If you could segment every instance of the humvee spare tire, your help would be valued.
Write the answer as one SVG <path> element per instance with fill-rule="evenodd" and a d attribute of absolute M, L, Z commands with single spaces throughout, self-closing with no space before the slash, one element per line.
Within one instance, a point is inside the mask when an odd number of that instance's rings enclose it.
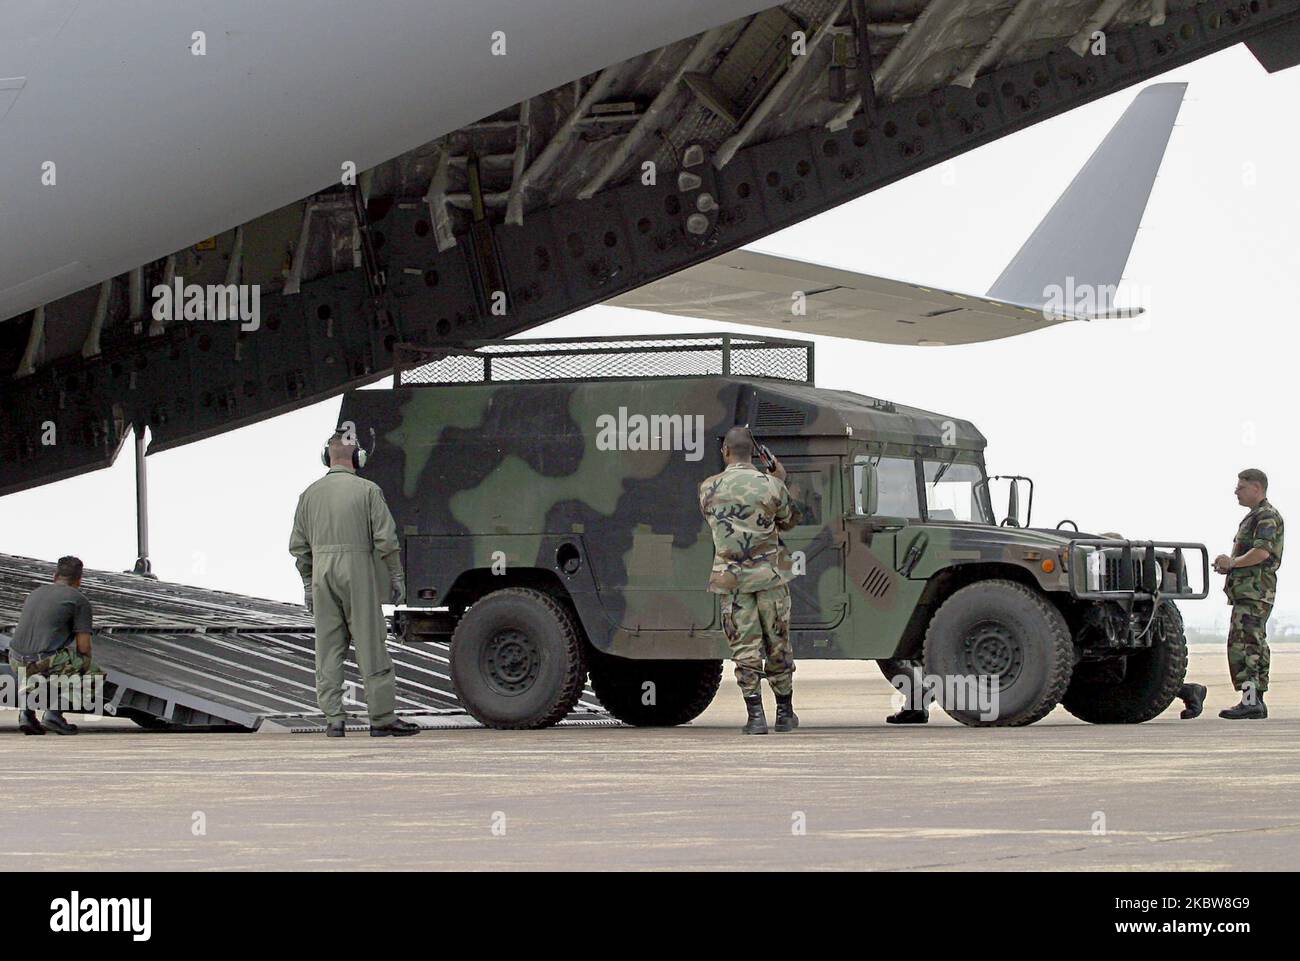
<path fill-rule="evenodd" d="M 714 698 L 719 687 L 722 673 L 722 660 L 659 660 L 629 659 L 592 650 L 589 660 L 592 687 L 603 706 L 620 721 L 637 726 L 674 726 L 690 722 L 706 709 Z"/>
<path fill-rule="evenodd" d="M 533 589 L 509 588 L 493 592 L 476 601 L 460 619 L 451 639 L 451 677 L 456 694 L 467 711 L 486 726 L 503 729 L 541 728 L 552 725 L 570 713 L 581 695 L 587 674 L 580 631 L 568 609 L 547 594 Z"/>
<path fill-rule="evenodd" d="M 924 672 L 943 680 L 935 695 L 949 716 L 969 726 L 1017 726 L 1030 724 L 1051 713 L 1069 685 L 1074 659 L 1073 642 L 1063 616 L 1044 596 L 1025 586 L 1008 580 L 991 580 L 973 583 L 953 593 L 932 617 L 924 643 Z"/>
<path fill-rule="evenodd" d="M 1062 705 L 1074 716 L 1091 723 L 1141 723 L 1152 719 L 1165 711 L 1176 697 L 1185 677 L 1188 658 L 1187 644 L 1180 612 L 1171 602 L 1162 606 L 1151 629 L 1155 634 L 1152 646 L 1115 660 L 1081 665 L 1077 670 L 1062 700 Z"/>

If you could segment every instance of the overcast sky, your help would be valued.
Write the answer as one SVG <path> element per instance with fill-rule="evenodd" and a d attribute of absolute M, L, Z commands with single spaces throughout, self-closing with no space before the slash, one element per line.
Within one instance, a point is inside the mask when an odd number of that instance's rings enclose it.
<path fill-rule="evenodd" d="M 1268 76 L 1244 47 L 1236 47 L 1158 79 L 1188 81 L 1190 87 L 1126 271 L 1148 313 L 1139 319 L 1063 325 L 1011 340 L 964 347 L 895 347 L 818 338 L 818 386 L 851 390 L 973 420 L 987 437 L 990 472 L 1027 474 L 1036 480 L 1034 526 L 1052 526 L 1067 516 L 1087 531 L 1118 531 L 1128 537 L 1203 541 L 1213 554 L 1228 550 L 1242 511 L 1232 494 L 1237 470 L 1256 465 L 1271 476 L 1270 499 L 1286 517 L 1300 506 L 1300 458 L 1295 449 L 1294 386 L 1300 275 L 1300 131 L 1292 121 L 1300 95 L 1300 69 Z M 754 249 L 979 294 L 986 290 L 1134 97 L 1136 87 L 1030 128 L 764 239 Z M 337 417 L 338 399 L 150 458 L 151 551 L 155 570 L 165 579 L 298 602 L 301 587 L 286 547 L 297 495 L 320 474 L 319 447 Z M 133 467 L 129 449 L 113 468 L 2 498 L 6 552 L 47 559 L 74 552 L 93 568 L 128 569 L 135 558 Z M 722 326 L 598 306 L 529 332 L 533 336 L 701 331 Z M 1226 627 L 1227 611 L 1215 577 L 1211 599 L 1183 605 L 1190 625 Z M 1300 614 L 1300 576 L 1283 567 L 1273 633 Z"/>

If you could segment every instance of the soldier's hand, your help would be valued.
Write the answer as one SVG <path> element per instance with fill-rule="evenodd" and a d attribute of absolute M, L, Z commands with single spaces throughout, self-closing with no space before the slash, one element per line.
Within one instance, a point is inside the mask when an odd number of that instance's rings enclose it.
<path fill-rule="evenodd" d="M 313 615 L 314 611 L 312 591 L 310 584 L 304 585 L 304 601 L 307 612 L 309 615 Z"/>
<path fill-rule="evenodd" d="M 404 576 L 400 574 L 394 574 L 391 579 L 391 603 L 395 606 L 399 606 L 404 603 L 406 596 L 406 588 Z"/>
<path fill-rule="evenodd" d="M 1231 558 L 1224 554 L 1220 554 L 1214 561 L 1214 568 L 1217 573 L 1221 574 L 1225 574 L 1231 571 L 1232 567 L 1232 563 Z"/>
<path fill-rule="evenodd" d="M 773 457 L 773 465 L 770 473 L 780 481 L 785 482 L 787 474 L 783 464 L 777 459 Z"/>

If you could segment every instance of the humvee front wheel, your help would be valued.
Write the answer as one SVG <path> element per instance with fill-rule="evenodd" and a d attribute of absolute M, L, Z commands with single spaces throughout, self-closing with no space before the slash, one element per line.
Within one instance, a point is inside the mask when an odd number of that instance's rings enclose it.
<path fill-rule="evenodd" d="M 1165 711 L 1173 701 L 1185 679 L 1188 656 L 1187 645 L 1181 615 L 1171 602 L 1161 608 L 1152 629 L 1158 634 L 1151 646 L 1119 660 L 1083 665 L 1077 670 L 1062 700 L 1062 705 L 1074 716 L 1091 723 L 1140 723 L 1153 719 Z"/>
<path fill-rule="evenodd" d="M 953 593 L 941 606 L 928 627 L 924 647 L 924 671 L 943 682 L 934 692 L 948 715 L 968 726 L 1018 726 L 1030 724 L 1050 714 L 1069 686 L 1074 660 L 1073 642 L 1063 616 L 1044 596 L 1020 584 L 1005 580 L 990 580 L 971 584 Z"/>
<path fill-rule="evenodd" d="M 452 636 L 450 658 L 453 687 L 464 708 L 485 726 L 502 729 L 522 729 L 548 727 L 565 717 L 579 701 L 587 673 L 579 628 L 568 610 L 547 594 L 533 589 L 509 588 L 490 593 L 473 604 L 461 618 Z"/>
<path fill-rule="evenodd" d="M 635 726 L 674 726 L 690 722 L 706 709 L 715 697 L 721 681 L 722 665 L 721 660 L 647 660 L 623 658 L 593 650 L 589 659 L 592 688 L 603 706 L 620 721 Z"/>

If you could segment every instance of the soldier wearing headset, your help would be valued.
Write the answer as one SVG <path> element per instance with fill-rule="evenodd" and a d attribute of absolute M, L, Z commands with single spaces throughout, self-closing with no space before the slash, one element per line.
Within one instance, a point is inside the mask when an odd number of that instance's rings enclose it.
<path fill-rule="evenodd" d="M 343 700 L 344 664 L 350 642 L 355 646 L 357 661 L 363 675 L 371 736 L 405 736 L 419 733 L 419 726 L 396 718 L 393 664 L 386 648 L 387 627 L 381 607 L 387 586 L 391 603 L 400 604 L 405 601 L 405 587 L 395 523 L 379 487 L 355 473 L 366 463 L 367 453 L 357 441 L 351 424 L 342 426 L 327 440 L 320 457 L 329 471 L 305 490 L 298 502 L 289 548 L 303 581 L 307 608 L 315 623 L 317 700 L 327 720 L 327 736 L 342 737 L 345 732 Z"/>

